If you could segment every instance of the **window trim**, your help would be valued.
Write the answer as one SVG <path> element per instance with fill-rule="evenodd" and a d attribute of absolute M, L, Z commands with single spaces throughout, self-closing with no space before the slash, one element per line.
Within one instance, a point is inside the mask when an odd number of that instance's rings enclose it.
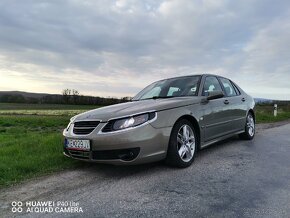
<path fill-rule="evenodd" d="M 236 97 L 237 96 L 240 96 L 241 94 L 241 92 L 237 86 L 234 82 L 230 80 L 230 81 L 232 84 L 237 93 Z"/>
<path fill-rule="evenodd" d="M 199 79 L 197 83 L 196 92 L 194 96 L 199 96 L 199 93 L 201 86 L 203 76 L 201 75 L 200 74 Z"/>
<path fill-rule="evenodd" d="M 204 97 L 208 97 L 204 95 L 203 96 L 203 91 L 206 80 L 208 77 L 215 77 L 217 80 L 221 88 L 221 92 L 222 91 L 224 95 L 223 99 L 226 95 L 225 96 L 225 92 L 221 83 L 218 76 L 212 75 L 206 75 L 204 78 L 204 79 L 200 92 L 201 90 L 200 96 Z"/>
<path fill-rule="evenodd" d="M 237 87 L 234 82 L 227 78 L 220 76 L 218 78 L 220 83 L 221 83 L 222 88 L 224 92 L 225 97 L 236 97 L 241 95 L 241 93 L 239 89 Z M 236 92 L 236 95 L 232 96 L 228 96 L 226 92 L 223 84 L 221 80 L 221 79 L 225 79 L 229 81 L 233 87 L 235 92 Z M 238 94 L 237 92 L 238 90 Z"/>

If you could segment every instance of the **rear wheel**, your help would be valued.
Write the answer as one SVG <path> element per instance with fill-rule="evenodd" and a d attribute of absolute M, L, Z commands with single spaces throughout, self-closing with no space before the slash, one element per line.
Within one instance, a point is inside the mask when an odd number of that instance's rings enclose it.
<path fill-rule="evenodd" d="M 251 140 L 254 138 L 255 134 L 255 121 L 252 113 L 250 113 L 252 112 L 248 113 L 246 120 L 245 128 L 245 132 L 239 135 L 242 139 Z"/>
<path fill-rule="evenodd" d="M 190 166 L 194 159 L 195 154 L 196 152 L 197 144 L 197 140 L 195 131 L 193 126 L 192 123 L 185 119 L 182 119 L 177 122 L 174 126 L 172 130 L 168 147 L 167 157 L 166 159 L 166 163 L 172 166 L 184 168 Z"/>

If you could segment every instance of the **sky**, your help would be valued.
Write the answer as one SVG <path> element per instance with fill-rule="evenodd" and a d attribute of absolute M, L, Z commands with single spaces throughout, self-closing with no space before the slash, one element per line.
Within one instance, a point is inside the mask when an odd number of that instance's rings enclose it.
<path fill-rule="evenodd" d="M 232 79 L 248 93 L 255 97 L 290 100 L 290 1 L 248 0 L 233 1 L 228 0 L 76 0 L 0 0 L 0 90 L 5 91 L 14 90 L 60 94 L 64 88 L 76 89 L 84 95 L 124 97 L 133 96 L 143 88 L 154 81 L 166 78 L 185 75 L 208 73 L 218 74 Z"/>

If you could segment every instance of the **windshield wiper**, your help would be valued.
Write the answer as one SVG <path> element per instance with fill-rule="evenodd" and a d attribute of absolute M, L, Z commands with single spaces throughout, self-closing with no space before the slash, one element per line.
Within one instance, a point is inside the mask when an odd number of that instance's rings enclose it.
<path fill-rule="evenodd" d="M 153 97 L 141 99 L 135 100 L 132 101 L 136 101 L 147 100 L 151 99 L 155 100 L 156 99 L 161 99 L 168 98 L 179 97 L 177 96 L 153 96 Z"/>
<path fill-rule="evenodd" d="M 178 97 L 176 96 L 153 96 L 152 99 L 156 99 L 169 98 Z M 150 98 L 149 97 L 149 99 L 150 99 Z"/>
<path fill-rule="evenodd" d="M 131 101 L 138 101 L 147 100 L 154 99 L 152 100 L 160 99 L 171 98 L 184 97 L 188 95 L 181 95 L 179 96 L 154 96 L 149 98 L 139 99 L 134 99 L 136 100 L 132 99 Z"/>

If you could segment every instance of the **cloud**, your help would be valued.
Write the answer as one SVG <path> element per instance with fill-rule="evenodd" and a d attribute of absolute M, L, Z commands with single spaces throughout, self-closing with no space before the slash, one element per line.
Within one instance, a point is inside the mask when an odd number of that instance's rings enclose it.
<path fill-rule="evenodd" d="M 63 88 L 74 88 L 85 94 L 118 96 L 133 95 L 143 87 L 158 79 L 182 75 L 207 72 L 219 74 L 230 77 L 251 94 L 258 97 L 268 97 L 289 99 L 290 91 L 285 81 L 289 81 L 290 69 L 289 63 L 290 52 L 286 49 L 290 42 L 290 13 L 288 9 L 290 5 L 287 1 L 270 1 L 254 0 L 237 1 L 203 0 L 194 1 L 184 0 L 159 1 L 151 0 L 144 1 L 134 0 L 102 0 L 94 1 L 90 0 L 80 1 L 74 0 L 58 1 L 54 0 L 46 1 L 27 0 L 23 1 L 9 0 L 0 2 L 0 89 L 19 89 L 31 91 L 60 93 Z M 14 85 L 6 85 L 8 80 L 15 80 Z"/>

